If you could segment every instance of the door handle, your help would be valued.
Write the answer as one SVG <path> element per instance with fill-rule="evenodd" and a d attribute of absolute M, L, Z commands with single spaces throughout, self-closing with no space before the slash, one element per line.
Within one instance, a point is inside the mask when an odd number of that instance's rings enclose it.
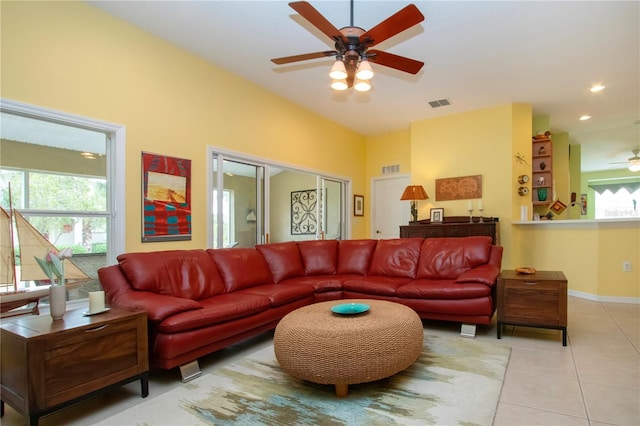
<path fill-rule="evenodd" d="M 376 229 L 376 234 L 381 234 L 381 231 L 377 230 Z"/>

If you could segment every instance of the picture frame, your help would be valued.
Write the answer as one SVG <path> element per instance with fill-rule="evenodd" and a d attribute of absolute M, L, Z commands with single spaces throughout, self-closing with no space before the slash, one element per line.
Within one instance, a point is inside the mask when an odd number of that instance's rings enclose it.
<path fill-rule="evenodd" d="M 430 211 L 430 222 L 433 223 L 441 223 L 443 222 L 444 214 L 444 208 L 431 208 Z"/>
<path fill-rule="evenodd" d="M 142 242 L 177 241 L 191 240 L 192 229 L 191 224 L 191 160 L 172 157 L 152 153 L 142 152 Z"/>
<path fill-rule="evenodd" d="M 562 202 L 563 201 L 557 200 L 550 206 L 550 210 L 554 212 L 557 215 L 561 214 L 567 207 L 567 205 Z"/>
<path fill-rule="evenodd" d="M 355 195 L 354 193 L 354 216 L 364 216 L 364 196 L 362 195 Z"/>

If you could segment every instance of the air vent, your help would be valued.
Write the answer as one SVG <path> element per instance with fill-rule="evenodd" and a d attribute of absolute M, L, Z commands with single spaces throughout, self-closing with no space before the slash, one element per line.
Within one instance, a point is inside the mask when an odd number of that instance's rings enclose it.
<path fill-rule="evenodd" d="M 447 99 L 440 99 L 442 100 L 430 101 L 429 104 L 432 108 L 436 108 L 450 105 L 450 101 Z"/>
<path fill-rule="evenodd" d="M 383 174 L 399 173 L 400 167 L 399 169 L 399 165 L 390 165 L 386 166 L 383 166 L 382 169 L 382 174 L 385 175 Z"/>

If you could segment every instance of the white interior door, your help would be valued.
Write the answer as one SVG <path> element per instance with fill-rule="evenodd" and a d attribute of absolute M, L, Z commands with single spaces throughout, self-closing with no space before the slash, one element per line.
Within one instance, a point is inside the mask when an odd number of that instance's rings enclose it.
<path fill-rule="evenodd" d="M 395 176 L 376 178 L 372 179 L 373 210 L 371 238 L 378 239 L 384 239 L 399 238 L 399 226 L 408 224 L 410 217 L 410 205 L 408 201 L 401 201 L 400 198 L 406 186 L 410 185 L 410 175 L 393 175 Z"/>

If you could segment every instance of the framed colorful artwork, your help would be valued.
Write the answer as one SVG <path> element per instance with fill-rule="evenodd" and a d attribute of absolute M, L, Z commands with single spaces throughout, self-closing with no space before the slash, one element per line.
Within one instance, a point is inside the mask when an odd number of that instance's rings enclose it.
<path fill-rule="evenodd" d="M 176 158 L 157 154 L 142 152 L 142 184 L 143 205 L 142 242 L 175 241 L 191 240 L 191 160 Z"/>

